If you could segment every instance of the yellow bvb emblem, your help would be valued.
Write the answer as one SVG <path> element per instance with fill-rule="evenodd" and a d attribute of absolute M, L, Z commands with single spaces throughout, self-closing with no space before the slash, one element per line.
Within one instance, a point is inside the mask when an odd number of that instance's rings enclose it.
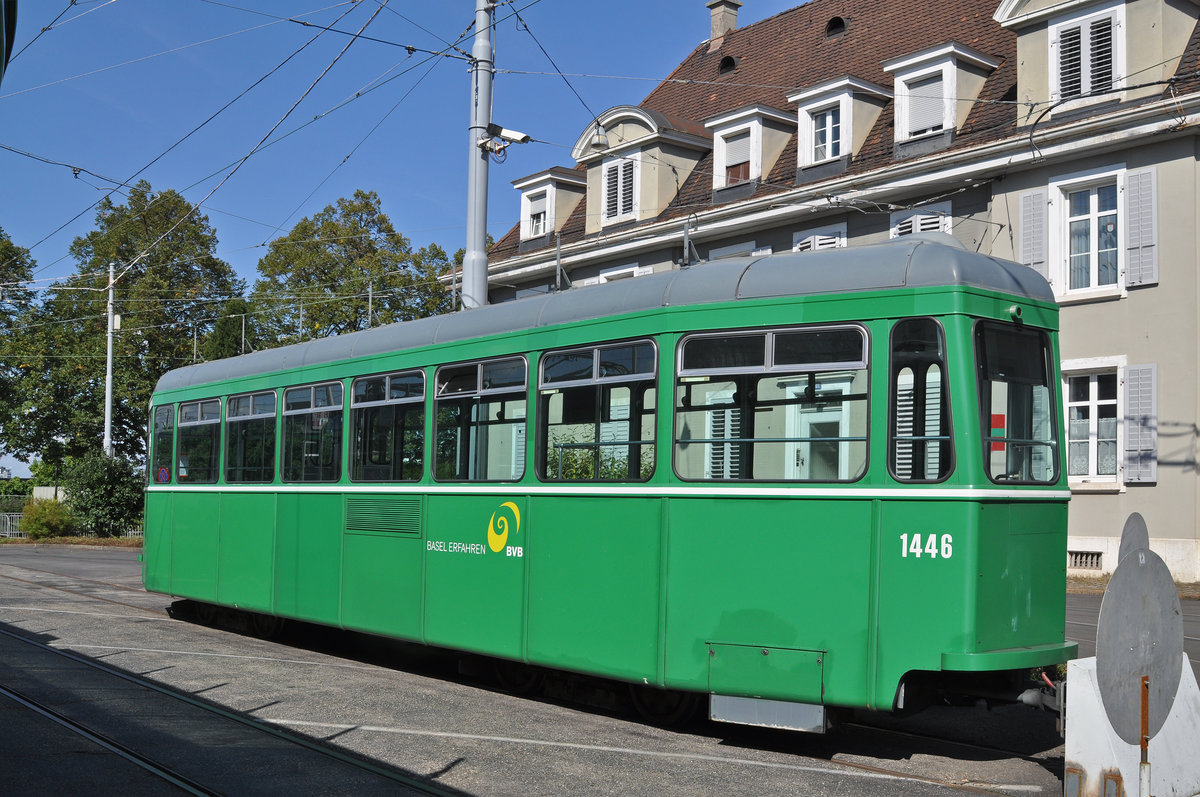
<path fill-rule="evenodd" d="M 513 534 L 518 533 L 520 528 L 520 513 L 516 504 L 512 502 L 505 502 L 490 518 L 487 537 L 489 546 L 493 552 L 500 553 L 505 551 L 509 530 L 509 518 L 504 514 L 499 513 L 506 508 L 512 512 L 514 526 L 512 530 Z"/>

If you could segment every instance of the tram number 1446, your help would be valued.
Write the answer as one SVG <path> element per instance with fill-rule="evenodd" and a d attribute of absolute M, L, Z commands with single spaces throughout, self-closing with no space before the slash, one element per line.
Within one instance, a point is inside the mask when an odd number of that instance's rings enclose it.
<path fill-rule="evenodd" d="M 920 533 L 908 534 L 901 534 L 902 548 L 901 558 L 912 556 L 918 558 L 925 556 L 932 558 L 951 558 L 953 553 L 953 535 L 947 534 L 938 535 L 934 532 L 926 535 Z"/>

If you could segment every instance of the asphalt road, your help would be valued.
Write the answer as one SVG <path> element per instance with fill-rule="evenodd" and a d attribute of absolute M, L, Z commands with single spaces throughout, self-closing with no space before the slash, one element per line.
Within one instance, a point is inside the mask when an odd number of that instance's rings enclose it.
<path fill-rule="evenodd" d="M 296 623 L 274 642 L 168 618 L 170 598 L 142 591 L 137 550 L 0 545 L 0 627 L 37 635 L 59 648 L 68 649 L 258 718 L 326 740 L 381 763 L 423 776 L 462 792 L 481 795 L 564 795 L 829 794 L 930 795 L 985 791 L 1015 794 L 1061 794 L 1062 747 L 1051 716 L 1024 707 L 933 709 L 903 720 L 868 714 L 824 737 L 699 722 L 675 732 L 639 723 L 617 691 L 552 682 L 548 697 L 520 698 L 501 691 L 487 677 L 460 674 L 455 659 L 439 652 Z M 1068 637 L 1081 642 L 1081 655 L 1089 655 L 1100 597 L 1068 595 Z M 1200 656 L 1200 608 L 1191 600 L 1184 605 L 1187 649 L 1195 665 Z M 0 744 L 0 760 L 11 766 L 10 753 Z"/>

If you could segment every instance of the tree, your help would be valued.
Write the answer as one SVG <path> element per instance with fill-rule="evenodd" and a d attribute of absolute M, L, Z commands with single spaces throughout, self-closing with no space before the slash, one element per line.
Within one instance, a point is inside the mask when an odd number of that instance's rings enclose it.
<path fill-rule="evenodd" d="M 257 266 L 260 275 L 250 299 L 261 312 L 263 336 L 278 345 L 306 339 L 356 331 L 382 324 L 421 317 L 447 309 L 446 293 L 436 278 L 436 270 L 444 265 L 445 253 L 437 246 L 425 247 L 414 257 L 409 241 L 394 229 L 376 193 L 357 190 L 351 199 L 344 198 L 297 223 L 286 237 L 275 240 Z"/>
<path fill-rule="evenodd" d="M 26 354 L 14 331 L 20 325 L 19 317 L 29 309 L 33 295 L 28 286 L 34 265 L 28 251 L 18 246 L 0 228 L 0 407 L 13 407 L 16 397 L 15 387 L 21 376 L 21 366 Z M 5 442 L 7 438 L 5 427 L 0 417 L 0 453 L 11 453 Z"/>
<path fill-rule="evenodd" d="M 204 361 L 210 361 L 230 357 L 257 350 L 263 346 L 259 329 L 259 321 L 256 315 L 252 313 L 250 304 L 244 298 L 238 297 L 227 302 L 211 331 L 204 340 L 201 350 Z"/>
<path fill-rule="evenodd" d="M 126 205 L 115 205 L 108 198 L 99 203 L 94 230 L 72 242 L 71 252 L 78 264 L 78 275 L 54 284 L 43 299 L 23 312 L 14 344 L 27 356 L 20 358 L 14 401 L 0 408 L 0 435 L 14 454 L 39 456 L 46 463 L 58 466 L 68 457 L 99 451 L 103 436 L 106 346 L 108 264 L 116 264 L 115 308 L 123 317 L 122 330 L 114 335 L 113 449 L 137 461 L 144 456 L 146 409 L 155 384 L 164 371 L 193 361 L 198 341 L 211 327 L 215 307 L 226 303 L 245 289 L 229 265 L 215 256 L 217 238 L 207 219 L 174 190 L 155 194 L 144 180 L 130 191 Z"/>
<path fill-rule="evenodd" d="M 81 528 L 103 537 L 117 536 L 140 524 L 143 502 L 143 479 L 130 461 L 122 457 L 109 457 L 96 453 L 73 460 L 66 470 L 64 481 L 66 500 L 72 516 Z"/>

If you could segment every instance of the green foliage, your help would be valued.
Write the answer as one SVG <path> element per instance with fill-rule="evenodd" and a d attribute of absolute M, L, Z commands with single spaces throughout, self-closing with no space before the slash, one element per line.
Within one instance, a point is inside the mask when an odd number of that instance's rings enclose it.
<path fill-rule="evenodd" d="M 212 330 L 204 340 L 201 350 L 204 361 L 210 361 L 230 357 L 257 350 L 262 347 L 262 343 L 257 316 L 253 314 L 249 302 L 239 296 L 226 303 Z"/>
<path fill-rule="evenodd" d="M 11 402 L 0 401 L 0 438 L 11 452 L 20 456 L 37 455 L 45 462 L 62 465 L 66 458 L 98 450 L 103 434 L 108 266 L 116 263 L 115 311 L 123 316 L 122 330 L 114 336 L 113 442 L 115 450 L 134 458 L 144 457 L 146 408 L 155 383 L 165 371 L 192 361 L 194 334 L 204 337 L 212 323 L 213 299 L 225 300 L 241 294 L 244 287 L 228 264 L 214 256 L 217 238 L 207 219 L 174 190 L 155 194 L 144 180 L 130 191 L 127 205 L 115 205 L 108 198 L 99 203 L 94 229 L 71 244 L 79 276 L 52 285 L 42 298 L 21 310 L 18 328 L 7 345 L 24 355 L 16 359 Z"/>
<path fill-rule="evenodd" d="M 65 503 L 49 499 L 31 499 L 24 504 L 21 522 L 21 530 L 28 538 L 36 540 L 54 537 L 68 536 L 74 533 L 76 526 L 75 520 L 69 508 Z"/>
<path fill-rule="evenodd" d="M 124 532 L 139 525 L 143 506 L 143 479 L 127 459 L 92 454 L 73 461 L 64 474 L 64 486 L 69 506 L 81 528 L 102 537 L 120 536 Z"/>
<path fill-rule="evenodd" d="M 257 266 L 261 277 L 256 283 L 250 300 L 260 315 L 264 338 L 276 345 L 366 329 L 373 326 L 422 317 L 447 310 L 449 301 L 436 275 L 448 269 L 448 260 L 443 249 L 433 244 L 412 255 L 410 241 L 394 229 L 376 193 L 357 190 L 351 199 L 343 198 L 309 218 L 301 219 L 285 238 L 276 239 Z"/>
<path fill-rule="evenodd" d="M 31 494 L 33 485 L 32 479 L 18 478 L 10 478 L 12 479 L 0 480 L 0 496 L 27 496 Z"/>

